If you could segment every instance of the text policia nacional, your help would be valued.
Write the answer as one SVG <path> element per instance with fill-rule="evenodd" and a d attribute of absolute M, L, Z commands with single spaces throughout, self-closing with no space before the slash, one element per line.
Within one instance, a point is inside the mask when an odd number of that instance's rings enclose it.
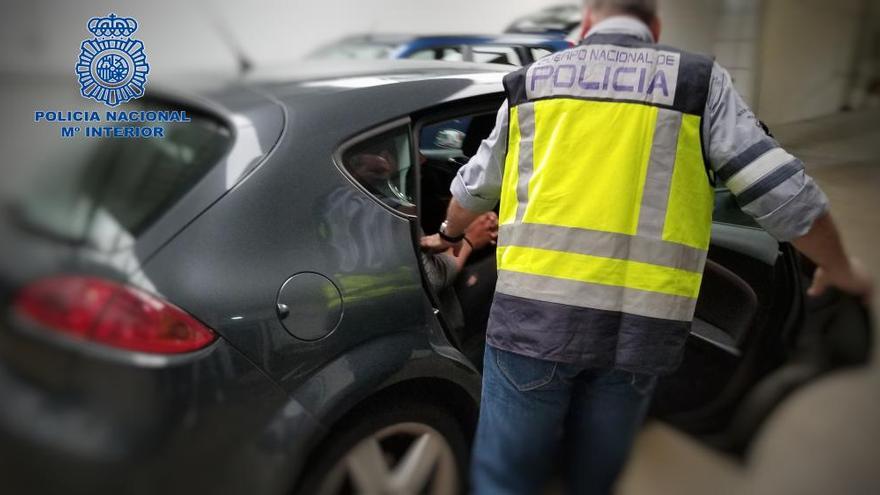
<path fill-rule="evenodd" d="M 182 123 L 191 122 L 191 118 L 183 110 L 165 111 L 151 111 L 147 110 L 125 111 L 57 111 L 39 110 L 34 112 L 34 122 L 39 123 L 43 122 L 61 124 L 61 137 L 67 138 L 81 136 L 87 137 L 124 138 L 165 138 L 165 127 L 157 124 L 170 123 Z"/>

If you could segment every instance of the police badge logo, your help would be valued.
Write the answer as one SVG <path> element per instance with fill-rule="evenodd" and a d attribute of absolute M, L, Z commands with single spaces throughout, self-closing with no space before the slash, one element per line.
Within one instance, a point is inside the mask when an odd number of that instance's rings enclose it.
<path fill-rule="evenodd" d="M 90 18 L 86 26 L 95 38 L 83 40 L 76 70 L 81 86 L 82 97 L 90 98 L 112 107 L 143 96 L 149 70 L 143 43 L 130 37 L 139 26 L 133 18 L 122 18 L 112 13 L 105 17 Z"/>

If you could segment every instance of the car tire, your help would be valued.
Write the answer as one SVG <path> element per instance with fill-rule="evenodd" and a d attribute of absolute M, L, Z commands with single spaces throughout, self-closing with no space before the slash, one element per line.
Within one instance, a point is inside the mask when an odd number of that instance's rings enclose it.
<path fill-rule="evenodd" d="M 422 402 L 383 400 L 381 404 L 356 409 L 337 422 L 332 432 L 318 448 L 303 471 L 296 493 L 302 495 L 331 495 L 357 493 L 453 495 L 464 492 L 469 453 L 468 445 L 461 426 L 453 414 L 444 408 Z"/>

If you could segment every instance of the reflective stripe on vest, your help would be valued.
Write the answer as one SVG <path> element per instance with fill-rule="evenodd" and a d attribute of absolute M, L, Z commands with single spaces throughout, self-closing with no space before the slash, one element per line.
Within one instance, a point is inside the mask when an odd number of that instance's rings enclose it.
<path fill-rule="evenodd" d="M 714 193 L 707 176 L 701 144 L 701 120 L 711 72 L 711 61 L 672 49 L 641 43 L 630 38 L 591 36 L 585 44 L 545 58 L 505 78 L 510 108 L 508 152 L 504 169 L 499 219 L 498 292 L 551 303 L 681 321 L 692 319 L 708 249 Z"/>

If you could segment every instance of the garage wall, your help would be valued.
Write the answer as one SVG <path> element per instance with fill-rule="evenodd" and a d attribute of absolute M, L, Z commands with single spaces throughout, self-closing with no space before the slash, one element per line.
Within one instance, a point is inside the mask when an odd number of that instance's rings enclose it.
<path fill-rule="evenodd" d="M 865 27 L 861 34 L 858 44 L 857 61 L 852 75 L 853 87 L 848 99 L 849 106 L 855 109 L 870 107 L 880 107 L 880 2 L 872 1 L 867 1 L 867 14 L 864 18 Z"/>
<path fill-rule="evenodd" d="M 713 52 L 718 62 L 729 71 L 735 86 L 746 102 L 756 109 L 758 102 L 758 88 L 760 75 L 759 56 L 761 37 L 762 11 L 764 0 L 738 0 L 723 2 L 713 46 Z"/>
<path fill-rule="evenodd" d="M 660 4 L 661 30 L 661 43 L 680 47 L 684 49 L 705 53 L 711 53 L 722 10 L 722 0 L 661 0 Z"/>
<path fill-rule="evenodd" d="M 251 58 L 260 64 L 271 65 L 293 61 L 318 45 L 347 34 L 366 32 L 440 33 L 469 33 L 500 32 L 516 17 L 559 2 L 551 0 L 445 0 L 434 2 L 423 0 L 270 0 L 246 1 L 224 0 L 175 1 L 167 0 L 88 0 L 75 2 L 43 0 L 4 0 L 0 20 L 0 43 L 3 47 L 0 72 L 56 73 L 63 74 L 71 71 L 79 51 L 79 41 L 89 36 L 84 24 L 90 17 L 115 13 L 138 18 L 140 26 L 136 36 L 145 42 L 154 77 L 206 70 L 233 70 L 236 64 L 214 26 L 217 22 L 226 25 Z"/>
<path fill-rule="evenodd" d="M 863 25 L 863 13 L 869 2 L 864 0 L 767 0 L 765 9 L 761 48 L 761 77 L 759 93 L 759 109 L 761 117 L 770 124 L 798 121 L 835 113 L 846 103 L 849 94 L 856 49 Z"/>
<path fill-rule="evenodd" d="M 711 55 L 730 72 L 735 86 L 747 102 L 753 105 L 757 103 L 759 68 L 759 52 L 762 5 L 764 0 L 667 0 L 661 2 L 662 35 L 661 42 L 689 50 Z"/>

